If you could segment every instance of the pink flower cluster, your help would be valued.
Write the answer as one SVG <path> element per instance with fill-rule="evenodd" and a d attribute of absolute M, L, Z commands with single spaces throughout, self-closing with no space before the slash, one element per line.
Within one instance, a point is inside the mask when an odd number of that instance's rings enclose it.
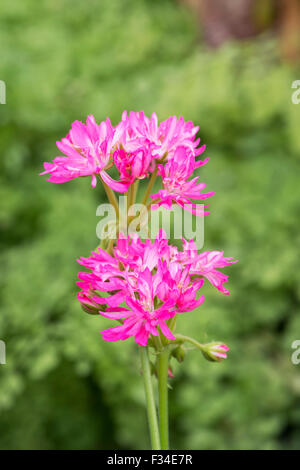
<path fill-rule="evenodd" d="M 224 294 L 230 294 L 225 285 L 229 277 L 219 270 L 237 261 L 225 257 L 223 251 L 206 251 L 198 254 L 195 242 L 183 240 L 182 251 L 169 244 L 165 233 L 161 230 L 154 241 L 148 240 L 143 241 L 134 233 L 126 237 L 121 233 L 115 243 L 110 241 L 101 245 L 107 249 L 99 248 L 88 257 L 77 261 L 89 271 L 79 273 L 78 285 L 81 289 L 78 298 L 84 310 L 118 321 L 118 325 L 101 332 L 104 340 L 116 341 L 134 337 L 138 345 L 147 346 L 150 337 L 152 346 L 157 347 L 156 339 L 175 341 L 175 323 L 178 314 L 194 310 L 205 301 L 200 291 L 206 280 Z M 204 191 L 206 185 L 193 176 L 194 171 L 206 164 L 209 159 L 199 160 L 205 148 L 196 137 L 198 129 L 192 122 L 173 116 L 160 123 L 155 113 L 149 118 L 142 112 L 124 112 L 120 122 L 114 127 L 109 119 L 97 124 L 93 116 L 88 116 L 85 124 L 76 120 L 66 137 L 56 144 L 64 156 L 57 156 L 52 163 L 44 163 L 45 170 L 42 174 L 49 174 L 48 182 L 62 183 L 78 177 L 92 176 L 92 187 L 96 186 L 97 176 L 103 183 L 110 201 L 117 211 L 117 201 L 111 190 L 121 193 L 127 192 L 135 181 L 151 177 L 144 199 L 145 204 L 150 196 L 148 208 L 155 209 L 161 206 L 171 210 L 173 203 L 199 216 L 209 214 L 193 201 L 208 199 L 213 193 Z M 201 344 L 197 342 L 197 347 L 201 349 L 206 358 L 214 361 L 226 358 L 228 347 L 221 343 Z M 160 178 L 161 188 L 152 194 L 155 177 Z M 129 199 L 134 204 L 137 186 L 131 188 Z M 108 173 L 113 169 L 116 180 Z M 178 342 L 184 337 L 178 334 Z"/>
<path fill-rule="evenodd" d="M 130 185 L 138 179 L 148 178 L 155 170 L 162 179 L 163 189 L 151 196 L 155 201 L 152 207 L 154 209 L 161 205 L 167 208 L 171 208 L 173 202 L 198 215 L 204 215 L 208 213 L 198 209 L 192 199 L 206 199 L 215 193 L 209 192 L 202 192 L 206 185 L 198 182 L 198 177 L 190 178 L 195 169 L 207 163 L 208 158 L 196 161 L 196 158 L 204 152 L 206 146 L 199 147 L 200 140 L 195 137 L 199 128 L 194 126 L 191 121 L 185 122 L 183 118 L 170 117 L 159 124 L 155 113 L 149 118 L 142 112 L 130 112 L 129 114 L 125 111 L 120 122 L 114 127 L 108 118 L 98 125 L 93 116 L 88 116 L 85 124 L 76 120 L 66 137 L 57 143 L 57 147 L 66 156 L 57 156 L 52 163 L 44 163 L 45 170 L 42 174 L 50 174 L 48 181 L 55 183 L 62 183 L 78 177 L 92 176 L 92 186 L 95 187 L 98 177 L 113 190 L 121 193 L 128 191 Z M 108 170 L 114 167 L 119 176 L 116 181 L 108 174 Z"/>
<path fill-rule="evenodd" d="M 219 290 L 226 294 L 230 293 L 222 285 L 227 281 L 227 277 L 217 269 L 235 263 L 231 258 L 225 258 L 222 252 L 205 252 L 198 254 L 194 243 L 183 240 L 183 250 L 181 251 L 168 243 L 165 233 L 161 230 L 153 243 L 150 239 L 142 242 L 137 235 L 131 235 L 126 238 L 120 234 L 112 256 L 105 251 L 100 249 L 87 258 L 80 258 L 78 262 L 91 272 L 80 272 L 78 284 L 82 291 L 78 293 L 78 298 L 86 310 L 98 312 L 105 317 L 118 320 L 121 324 L 101 332 L 104 340 L 111 341 L 124 340 L 130 337 L 134 337 L 137 343 L 144 346 L 148 343 L 149 335 L 158 336 L 160 332 L 171 341 L 176 339 L 170 328 L 170 322 L 179 313 L 193 310 L 204 302 L 204 295 L 198 296 L 198 292 L 206 279 Z M 99 292 L 107 294 L 102 297 Z"/>

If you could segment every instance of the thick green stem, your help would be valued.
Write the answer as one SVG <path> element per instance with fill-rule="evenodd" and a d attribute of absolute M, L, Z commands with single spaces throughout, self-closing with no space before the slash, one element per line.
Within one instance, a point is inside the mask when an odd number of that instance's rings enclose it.
<path fill-rule="evenodd" d="M 168 415 L 168 380 L 169 358 L 169 352 L 167 347 L 158 355 L 158 378 L 159 400 L 159 419 L 160 425 L 161 447 L 162 450 L 169 450 L 169 438 Z"/>
<path fill-rule="evenodd" d="M 147 410 L 148 420 L 151 438 L 152 450 L 161 450 L 159 431 L 157 419 L 157 415 L 154 395 L 153 390 L 148 349 L 147 347 L 140 347 L 141 355 L 141 360 L 144 382 Z"/>

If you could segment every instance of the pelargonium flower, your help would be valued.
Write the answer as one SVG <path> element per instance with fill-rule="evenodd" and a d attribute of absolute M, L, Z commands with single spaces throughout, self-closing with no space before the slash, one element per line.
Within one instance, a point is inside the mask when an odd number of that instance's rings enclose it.
<path fill-rule="evenodd" d="M 134 336 L 137 343 L 143 346 L 147 345 L 149 335 L 158 336 L 159 332 L 157 328 L 159 327 L 164 336 L 171 340 L 175 339 L 166 322 L 176 314 L 176 293 L 170 296 L 166 301 L 161 303 L 159 307 L 155 307 L 155 298 L 158 299 L 158 286 L 163 281 L 157 274 L 152 275 L 148 267 L 143 271 L 138 273 L 136 281 L 136 291 L 138 294 L 138 298 L 127 296 L 125 301 L 129 309 L 125 308 L 117 309 L 108 309 L 102 313 L 103 316 L 114 319 L 123 319 L 123 325 L 101 331 L 104 340 L 111 341 L 124 340 L 132 336 Z"/>
<path fill-rule="evenodd" d="M 192 123 L 192 121 L 185 122 L 183 117 L 177 118 L 176 116 L 172 116 L 159 124 L 157 116 L 154 112 L 149 119 L 143 112 L 130 112 L 128 116 L 125 110 L 120 124 L 121 132 L 121 142 L 123 147 L 127 152 L 131 152 L 141 148 L 150 147 L 153 157 L 160 159 L 166 156 L 170 160 L 178 147 L 183 146 L 191 153 L 196 156 L 203 151 L 205 147 L 197 149 L 200 139 L 194 139 L 199 128 Z"/>
<path fill-rule="evenodd" d="M 203 200 L 215 194 L 213 192 L 203 193 L 202 191 L 206 185 L 205 183 L 198 183 L 198 177 L 188 180 L 195 169 L 207 163 L 209 157 L 202 161 L 196 162 L 193 154 L 187 152 L 186 148 L 182 147 L 178 147 L 173 156 L 165 165 L 158 164 L 158 174 L 161 175 L 164 189 L 160 190 L 156 193 L 149 196 L 153 199 L 160 199 L 154 204 L 152 204 L 152 209 L 156 209 L 160 206 L 170 209 L 174 201 L 181 207 L 191 212 L 196 215 L 206 215 L 209 214 L 190 200 L 194 199 Z"/>
<path fill-rule="evenodd" d="M 159 171 L 163 179 L 164 188 L 160 193 L 161 203 L 170 207 L 173 200 L 181 205 L 188 204 L 192 198 L 203 199 L 213 193 L 206 195 L 201 192 L 205 185 L 196 183 L 197 178 L 187 181 L 195 169 L 206 163 L 208 159 L 196 162 L 194 158 L 204 152 L 205 146 L 198 147 L 200 140 L 195 137 L 198 129 L 191 121 L 185 122 L 182 117 L 173 116 L 159 124 L 155 113 L 149 118 L 142 112 L 130 112 L 128 116 L 126 110 L 122 116 L 121 122 L 114 127 L 108 118 L 98 125 L 92 115 L 88 116 L 85 124 L 79 121 L 75 121 L 66 137 L 57 142 L 57 147 L 66 156 L 57 156 L 52 163 L 44 162 L 45 171 L 40 174 L 50 174 L 48 181 L 56 183 L 62 183 L 78 177 L 92 176 L 92 186 L 95 187 L 98 175 L 109 187 L 118 192 L 126 192 L 128 188 L 135 180 L 147 177 L 154 171 L 156 162 L 167 162 L 165 166 L 159 166 Z M 106 171 L 114 165 L 118 169 L 121 181 L 114 181 Z M 179 179 L 175 185 L 175 179 Z"/>
<path fill-rule="evenodd" d="M 223 268 L 237 262 L 237 260 L 233 260 L 233 258 L 224 257 L 224 251 L 207 251 L 197 254 L 197 247 L 193 240 L 189 241 L 183 240 L 183 251 L 180 256 L 183 263 L 190 265 L 190 270 L 191 274 L 203 276 L 214 286 L 220 291 L 225 294 L 230 294 L 229 290 L 225 288 L 223 284 L 227 282 L 229 277 L 216 268 Z"/>
<path fill-rule="evenodd" d="M 86 310 L 94 312 L 98 305 L 100 315 L 120 321 L 122 324 L 102 331 L 103 339 L 110 341 L 124 340 L 132 336 L 138 344 L 146 345 L 150 335 L 156 336 L 160 333 L 170 340 L 175 339 L 170 322 L 177 314 L 193 310 L 204 302 L 204 295 L 197 295 L 203 284 L 205 278 L 209 279 L 209 267 L 207 263 L 205 271 L 199 268 L 199 260 L 201 255 L 195 253 L 189 260 L 187 254 L 191 251 L 192 243 L 184 240 L 184 250 L 181 251 L 169 244 L 165 232 L 161 230 L 153 243 L 151 240 L 141 241 L 137 234 L 126 237 L 120 234 L 112 256 L 100 248 L 88 258 L 80 258 L 78 262 L 87 268 L 92 272 L 80 272 L 78 286 L 82 288 L 77 297 Z M 211 273 L 215 276 L 215 266 L 219 267 L 222 263 L 220 257 L 218 262 L 210 265 Z M 223 259 L 223 265 L 232 263 L 226 263 Z M 208 251 L 204 256 L 209 257 Z M 102 297 L 101 292 L 107 294 Z"/>
<path fill-rule="evenodd" d="M 166 261 L 162 262 L 159 260 L 157 269 L 164 281 L 159 287 L 160 298 L 164 300 L 168 298 L 175 289 L 177 293 L 176 306 L 178 312 L 185 312 L 193 310 L 199 306 L 204 302 L 204 297 L 202 294 L 199 299 L 196 299 L 196 294 L 202 286 L 205 280 L 199 278 L 192 281 L 190 273 L 190 266 L 185 266 L 181 263 L 178 262 L 178 258 L 174 258 L 168 264 Z"/>
<path fill-rule="evenodd" d="M 48 181 L 55 183 L 61 183 L 72 180 L 77 177 L 92 176 L 92 186 L 95 187 L 97 182 L 96 175 L 99 175 L 104 182 L 114 190 L 118 192 L 126 192 L 128 189 L 128 182 L 116 181 L 111 178 L 105 170 L 111 166 L 111 154 L 118 141 L 121 128 L 114 129 L 109 119 L 97 125 L 92 115 L 87 117 L 86 124 L 78 121 L 74 122 L 70 131 L 67 136 L 57 143 L 58 149 L 67 156 L 60 156 L 55 158 L 52 163 L 44 162 L 45 171 L 40 174 L 50 174 Z"/>
<path fill-rule="evenodd" d="M 173 202 L 196 215 L 205 215 L 209 214 L 191 200 L 202 200 L 212 196 L 214 192 L 202 193 L 206 185 L 198 182 L 198 177 L 189 180 L 194 170 L 207 163 L 209 158 L 203 160 L 196 161 L 196 157 L 202 154 L 205 149 L 205 145 L 198 147 L 201 139 L 194 139 L 199 128 L 193 125 L 192 121 L 186 122 L 181 116 L 178 120 L 175 115 L 158 125 L 157 114 L 153 113 L 150 119 L 142 112 L 136 113 L 131 111 L 128 116 L 126 110 L 122 116 L 122 120 L 120 124 L 120 139 L 123 150 L 123 161 L 126 154 L 144 149 L 149 149 L 149 153 L 153 158 L 158 160 L 158 173 L 162 178 L 163 188 L 156 193 L 151 195 L 152 199 L 158 200 L 151 208 L 156 209 L 160 206 L 170 209 Z M 154 170 L 150 157 L 143 174 L 145 177 L 148 167 L 150 173 Z"/>
<path fill-rule="evenodd" d="M 131 184 L 137 179 L 142 179 L 148 176 L 151 163 L 153 160 L 148 148 L 144 149 L 142 148 L 129 153 L 122 148 L 117 150 L 113 154 L 113 160 L 115 164 L 119 171 L 121 178 L 127 181 Z"/>

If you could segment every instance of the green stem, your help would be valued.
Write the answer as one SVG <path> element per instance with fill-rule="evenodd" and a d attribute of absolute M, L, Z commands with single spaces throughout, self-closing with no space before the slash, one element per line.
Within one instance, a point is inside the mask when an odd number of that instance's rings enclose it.
<path fill-rule="evenodd" d="M 140 347 L 141 355 L 141 360 L 144 382 L 145 393 L 146 399 L 148 420 L 151 438 L 152 450 L 161 450 L 158 425 L 156 408 L 153 390 L 151 374 L 149 356 L 148 347 Z"/>
<path fill-rule="evenodd" d="M 144 198 L 142 204 L 145 205 L 151 192 L 151 191 L 156 179 L 158 170 L 157 166 L 156 166 L 153 172 L 148 185 Z"/>
<path fill-rule="evenodd" d="M 176 340 L 172 341 L 172 343 L 179 343 L 188 342 L 192 344 L 202 351 L 205 351 L 206 347 L 194 339 L 190 337 L 179 334 L 176 333 Z"/>
<path fill-rule="evenodd" d="M 138 178 L 130 187 L 129 190 L 129 197 L 128 210 L 134 203 L 135 205 L 136 196 L 138 188 L 139 182 Z"/>
<path fill-rule="evenodd" d="M 102 179 L 101 181 L 103 185 L 107 196 L 110 203 L 111 203 L 115 210 L 117 218 L 119 218 L 119 206 L 114 192 Z"/>
<path fill-rule="evenodd" d="M 138 190 L 139 185 L 139 181 L 141 180 L 137 179 L 134 184 L 133 191 L 133 200 L 132 204 L 135 204 Z"/>
<path fill-rule="evenodd" d="M 158 355 L 158 378 L 159 400 L 159 416 L 160 424 L 161 446 L 161 450 L 169 450 L 169 440 L 168 417 L 168 380 L 169 358 L 169 352 L 167 347 Z"/>
<path fill-rule="evenodd" d="M 147 211 L 148 211 L 152 208 L 150 207 L 161 199 L 157 198 L 155 199 L 151 201 L 150 201 L 146 207 Z"/>
<path fill-rule="evenodd" d="M 107 247 L 107 253 L 111 255 L 113 250 L 114 243 L 114 239 L 110 239 Z"/>
<path fill-rule="evenodd" d="M 171 331 L 174 332 L 175 330 L 177 318 L 177 315 L 176 315 L 168 321 L 168 326 Z"/>
<path fill-rule="evenodd" d="M 131 184 L 128 191 L 127 206 L 127 211 L 128 211 L 133 203 L 132 200 L 133 202 L 133 190 L 134 184 Z"/>

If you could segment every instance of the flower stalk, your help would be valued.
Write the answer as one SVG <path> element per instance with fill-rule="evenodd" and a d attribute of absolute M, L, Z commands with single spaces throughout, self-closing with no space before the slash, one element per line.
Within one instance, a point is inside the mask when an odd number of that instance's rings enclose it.
<path fill-rule="evenodd" d="M 152 450 L 161 450 L 159 431 L 157 419 L 157 414 L 153 389 L 149 356 L 148 346 L 145 347 L 141 346 L 140 349 L 141 361 L 145 392 L 147 413 L 149 427 L 150 433 Z"/>
<path fill-rule="evenodd" d="M 168 347 L 165 347 L 163 351 L 158 355 L 158 382 L 159 404 L 159 421 L 161 441 L 161 450 L 169 450 L 169 431 L 168 408 L 168 381 L 169 359 L 169 352 Z"/>
<path fill-rule="evenodd" d="M 119 218 L 119 206 L 114 192 L 107 184 L 102 181 L 107 197 L 109 201 L 112 205 L 114 208 L 116 213 L 116 217 Z"/>
<path fill-rule="evenodd" d="M 150 195 L 156 179 L 157 177 L 158 168 L 157 165 L 156 165 L 154 170 L 152 174 L 146 191 L 143 201 L 143 205 L 147 205 L 146 204 Z"/>

